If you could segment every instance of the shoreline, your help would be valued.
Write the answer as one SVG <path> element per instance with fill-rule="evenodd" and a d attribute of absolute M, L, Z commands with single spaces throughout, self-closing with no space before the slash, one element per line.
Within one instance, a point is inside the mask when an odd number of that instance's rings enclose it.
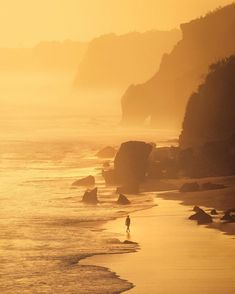
<path fill-rule="evenodd" d="M 136 286 L 132 282 L 128 280 L 123 278 L 114 271 L 111 268 L 94 264 L 85 264 L 87 259 L 97 258 L 105 256 L 114 256 L 119 255 L 123 256 L 127 254 L 137 253 L 140 249 L 139 244 L 125 244 L 115 237 L 115 233 L 111 232 L 107 232 L 113 237 L 114 245 L 120 245 L 120 251 L 116 251 L 110 252 L 106 252 L 85 254 L 78 259 L 77 263 L 79 267 L 85 267 L 90 266 L 97 269 L 105 272 L 109 274 L 111 279 L 118 280 L 120 288 L 123 286 L 123 288 L 116 291 L 108 292 L 106 293 L 118 294 L 123 293 L 130 290 Z M 141 208 L 132 209 L 119 216 L 116 216 L 109 220 L 103 221 L 93 227 L 100 227 L 101 230 L 106 231 L 106 227 L 108 223 L 119 220 L 125 218 L 125 215 L 128 214 L 136 213 L 148 210 L 153 208 L 159 205 L 155 203 L 152 205 L 147 207 Z M 124 241 L 127 239 L 123 240 Z M 96 292 L 99 293 L 101 292 Z"/>
<path fill-rule="evenodd" d="M 135 252 L 129 253 L 124 256 L 124 254 L 115 254 L 95 255 L 82 260 L 80 265 L 97 265 L 108 269 L 112 272 L 115 272 L 118 278 L 122 280 L 127 281 L 133 284 L 133 287 L 128 290 L 125 290 L 117 293 L 129 292 L 127 293 L 145 293 L 141 287 L 137 289 L 138 285 L 135 284 L 136 279 L 135 274 L 140 274 L 136 268 L 141 264 L 144 268 L 142 272 L 144 273 L 144 269 L 148 270 L 145 263 L 141 262 L 141 256 L 146 254 L 145 246 L 150 246 L 151 252 L 152 248 L 148 240 L 142 241 L 141 238 L 149 238 L 143 235 L 144 231 L 143 231 L 133 236 L 139 238 L 142 233 L 140 240 L 133 239 L 133 241 L 137 241 L 141 249 Z M 181 224 L 182 220 L 182 215 L 154 215 L 158 212 L 159 206 L 154 207 L 140 211 L 131 213 L 131 218 L 134 217 L 135 223 L 146 223 L 150 219 L 161 223 L 163 218 L 175 218 Z M 223 245 L 223 241 L 227 242 L 224 235 L 215 230 L 209 231 L 205 230 L 206 226 L 199 226 L 192 222 L 187 220 L 184 215 L 183 220 L 184 226 L 186 225 L 187 234 L 193 231 L 202 233 L 203 239 L 207 240 L 208 235 L 218 238 L 219 242 Z M 123 220 L 119 219 L 108 221 L 105 225 L 105 227 L 108 232 L 112 233 L 120 238 L 125 236 L 124 232 L 120 230 L 120 225 L 121 223 L 123 228 Z M 181 206 L 179 201 L 174 201 L 157 198 L 157 201 L 160 202 L 160 206 L 164 206 L 163 210 L 166 209 L 169 204 L 178 207 L 180 212 L 188 212 L 187 206 Z M 149 260 L 149 253 L 147 249 L 147 256 L 145 262 L 155 258 L 153 254 Z M 166 238 L 168 243 L 171 237 L 163 235 L 164 231 L 160 234 Z M 139 260 L 135 268 L 134 260 Z M 152 293 L 153 289 L 149 289 L 146 293 Z M 113 228 L 117 228 L 116 233 L 113 233 Z M 169 293 L 167 292 L 158 292 L 161 293 Z M 156 255 L 160 257 L 158 252 Z M 130 264 L 134 266 L 130 268 Z M 163 196 L 160 193 L 159 197 Z M 223 292 L 226 293 L 233 293 L 231 292 Z M 232 241 L 229 239 L 228 243 Z M 175 258 L 179 261 L 177 257 Z"/>
<path fill-rule="evenodd" d="M 226 234 L 231 235 L 235 235 L 235 223 L 227 223 L 220 220 L 226 210 L 235 207 L 235 176 L 230 176 L 228 177 L 220 177 L 196 179 L 182 179 L 173 181 L 179 188 L 183 183 L 190 182 L 198 182 L 199 184 L 207 182 L 218 184 L 222 184 L 226 186 L 226 187 L 222 189 L 208 190 L 192 192 L 179 192 L 161 193 L 161 198 L 168 200 L 175 200 L 180 201 L 180 204 L 188 207 L 199 206 L 205 209 L 205 211 L 209 214 L 211 209 L 215 209 L 219 212 L 213 223 L 207 225 L 207 228 L 210 228 L 221 231 Z"/>
<path fill-rule="evenodd" d="M 224 193 L 232 195 L 235 190 L 235 177 L 215 177 L 217 178 L 198 179 L 195 180 L 200 183 L 204 182 L 221 183 L 226 185 L 225 189 L 212 190 L 204 191 L 183 193 L 176 191 L 183 183 L 188 182 L 193 182 L 194 180 L 195 179 L 161 180 L 156 184 L 155 182 L 154 189 L 152 184 L 146 184 L 144 189 L 145 193 L 152 192 L 157 188 L 161 191 L 155 193 L 161 198 L 165 201 L 178 201 L 178 204 L 186 208 L 189 206 L 199 205 L 203 207 L 207 212 L 211 208 L 215 208 L 220 211 L 221 216 L 222 215 L 222 211 L 230 208 L 235 198 L 231 197 L 224 202 Z M 122 293 L 127 291 L 131 292 L 131 289 L 135 289 L 135 286 L 132 281 L 127 279 L 118 273 L 112 269 L 112 264 L 108 267 L 100 265 L 100 259 L 103 259 L 104 254 L 95 255 L 87 257 L 78 262 L 80 265 L 88 263 L 89 264 L 97 264 L 97 259 L 99 264 L 99 265 L 112 273 L 114 273 L 115 277 L 121 280 L 132 284 L 133 285 L 128 289 L 117 293 Z M 200 226 L 203 228 L 209 228 L 214 229 L 211 231 L 220 231 L 226 234 L 231 235 L 235 235 L 235 224 L 227 224 L 215 222 L 205 226 Z M 130 215 L 144 211 L 145 211 L 147 215 L 149 211 L 154 208 L 158 204 L 155 204 L 151 207 L 145 208 L 138 210 L 130 212 Z M 103 224 L 105 230 L 109 230 L 110 222 L 120 221 L 123 216 L 119 216 L 113 220 L 110 220 Z M 105 253 L 105 259 L 113 259 L 113 257 L 111 256 L 120 255 L 119 253 Z M 123 255 L 126 253 L 130 254 L 137 253 L 141 251 L 141 246 L 133 251 L 120 253 Z M 191 221 L 187 220 L 191 224 L 195 225 L 195 223 Z M 191 211 L 188 211 L 188 217 L 191 213 Z M 217 201 L 221 198 L 223 201 Z M 139 246 L 142 245 L 138 243 Z"/>

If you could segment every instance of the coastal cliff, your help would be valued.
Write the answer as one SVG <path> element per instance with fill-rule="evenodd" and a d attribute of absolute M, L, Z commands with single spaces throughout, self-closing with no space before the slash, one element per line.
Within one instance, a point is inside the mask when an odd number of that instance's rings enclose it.
<path fill-rule="evenodd" d="M 159 71 L 150 79 L 143 84 L 131 85 L 124 94 L 122 98 L 122 120 L 123 124 L 130 125 L 143 124 L 147 118 L 151 118 L 151 124 L 156 127 L 173 128 L 180 128 L 182 122 L 187 100 L 191 93 L 196 90 L 199 84 L 201 84 L 208 72 L 209 65 L 221 59 L 229 56 L 235 53 L 235 3 L 217 10 L 202 17 L 185 24 L 181 24 L 182 37 L 170 54 L 165 54 L 162 59 Z"/>
<path fill-rule="evenodd" d="M 223 60 L 215 64 L 210 67 L 210 72 L 206 78 L 205 83 L 198 88 L 198 91 L 192 94 L 187 105 L 186 112 L 183 124 L 183 129 L 180 138 L 180 145 L 182 148 L 199 147 L 208 142 L 223 141 L 231 141 L 235 133 L 234 117 L 235 115 L 235 56 L 230 56 L 232 57 Z"/>
<path fill-rule="evenodd" d="M 142 33 L 134 32 L 123 35 L 110 34 L 99 37 L 93 40 L 89 44 L 88 49 L 83 59 L 78 68 L 77 75 L 74 83 L 75 87 L 80 89 L 83 88 L 97 87 L 101 88 L 108 87 L 126 87 L 131 83 L 139 83 L 144 81 L 156 71 L 158 67 L 163 54 L 170 51 L 180 38 L 180 30 L 173 30 L 171 31 L 150 31 Z"/>

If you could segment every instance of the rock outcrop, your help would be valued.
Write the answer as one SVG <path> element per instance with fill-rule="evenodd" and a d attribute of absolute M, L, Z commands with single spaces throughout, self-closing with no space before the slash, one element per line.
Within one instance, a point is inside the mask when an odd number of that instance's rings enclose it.
<path fill-rule="evenodd" d="M 105 147 L 99 151 L 97 152 L 96 156 L 100 158 L 110 158 L 114 157 L 117 151 L 114 147 L 108 146 L 106 147 Z"/>
<path fill-rule="evenodd" d="M 203 183 L 200 185 L 196 182 L 190 182 L 192 183 L 187 183 L 183 184 L 179 190 L 181 192 L 193 192 L 200 191 L 213 190 L 222 189 L 226 188 L 226 186 L 222 184 L 212 183 L 211 182 Z"/>
<path fill-rule="evenodd" d="M 179 190 L 181 192 L 195 192 L 200 190 L 200 186 L 197 182 L 193 182 L 191 183 L 187 183 L 183 184 Z"/>
<path fill-rule="evenodd" d="M 220 219 L 225 221 L 227 222 L 230 222 L 235 223 L 235 208 L 231 209 L 229 209 L 225 212 L 223 217 Z"/>
<path fill-rule="evenodd" d="M 117 204 L 122 205 L 127 205 L 131 203 L 127 197 L 125 195 L 121 194 L 120 193 L 118 200 L 117 199 Z"/>
<path fill-rule="evenodd" d="M 138 243 L 133 241 L 128 240 L 124 240 L 123 243 L 124 244 L 134 245 L 138 245 Z"/>
<path fill-rule="evenodd" d="M 195 220 L 199 223 L 197 224 L 207 224 L 213 222 L 213 220 L 211 216 L 204 211 L 204 210 L 197 206 L 195 206 L 193 210 L 196 212 L 196 213 L 188 218 L 191 220 Z"/>
<path fill-rule="evenodd" d="M 93 176 L 90 175 L 86 177 L 78 180 L 73 183 L 72 182 L 72 186 L 94 186 L 95 184 L 95 180 L 94 176 Z"/>
<path fill-rule="evenodd" d="M 94 190 L 87 190 L 84 194 L 82 200 L 82 202 L 89 204 L 97 204 L 98 202 L 97 193 L 98 189 L 96 188 L 92 189 Z"/>
<path fill-rule="evenodd" d="M 219 184 L 208 182 L 207 183 L 203 183 L 201 186 L 201 190 L 213 190 L 222 189 L 226 188 L 226 186 L 222 184 Z"/>
<path fill-rule="evenodd" d="M 136 141 L 130 141 L 122 144 L 116 155 L 114 162 L 114 167 L 115 177 L 118 183 L 125 187 L 137 187 L 144 179 L 146 175 L 148 159 L 152 149 L 152 145 L 144 142 Z"/>
<path fill-rule="evenodd" d="M 139 184 L 145 179 L 147 171 L 148 164 L 148 160 L 153 147 L 152 145 L 144 142 L 138 141 L 131 141 L 122 143 L 115 157 L 114 162 L 114 169 L 112 170 L 103 171 L 103 175 L 107 184 L 116 185 L 122 185 L 118 192 L 121 193 L 127 193 L 134 194 L 138 192 Z"/>
<path fill-rule="evenodd" d="M 216 209 L 212 209 L 210 212 L 211 215 L 218 215 L 218 213 Z"/>
<path fill-rule="evenodd" d="M 143 84 L 129 86 L 122 98 L 122 102 L 123 124 L 143 124 L 147 118 L 151 117 L 151 124 L 159 128 L 163 127 L 173 129 L 181 127 L 187 101 L 192 92 L 196 90 L 199 85 L 204 80 L 204 76 L 207 74 L 209 65 L 221 59 L 229 56 L 235 53 L 235 40 L 234 36 L 235 32 L 235 4 L 231 4 L 214 12 L 185 24 L 181 25 L 182 34 L 183 36 L 170 54 L 166 54 L 162 59 L 159 71 L 153 77 Z"/>

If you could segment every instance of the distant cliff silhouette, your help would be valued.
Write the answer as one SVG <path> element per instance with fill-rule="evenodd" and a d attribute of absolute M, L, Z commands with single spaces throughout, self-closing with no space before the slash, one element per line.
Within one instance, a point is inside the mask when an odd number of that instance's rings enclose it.
<path fill-rule="evenodd" d="M 164 56 L 161 63 L 159 71 L 149 80 L 143 84 L 135 85 L 130 86 L 122 98 L 123 124 L 142 124 L 147 118 L 151 117 L 151 124 L 156 127 L 173 128 L 180 128 L 182 122 L 187 100 L 191 93 L 196 90 L 198 86 L 203 80 L 208 71 L 208 66 L 222 58 L 227 57 L 235 53 L 235 4 L 233 4 L 217 10 L 205 16 L 181 25 L 182 34 L 183 36 L 170 54 Z"/>
<path fill-rule="evenodd" d="M 87 48 L 87 43 L 78 42 L 67 40 L 63 42 L 56 41 L 46 42 L 42 42 L 32 48 L 0 48 L 0 71 L 30 71 L 65 70 L 75 70 L 80 62 Z"/>
<path fill-rule="evenodd" d="M 232 140 L 235 134 L 235 126 L 234 122 L 235 114 L 235 56 L 230 56 L 232 57 L 223 60 L 211 66 L 209 74 L 206 78 L 205 83 L 201 85 L 196 93 L 192 94 L 187 105 L 186 112 L 183 124 L 183 129 L 180 138 L 180 146 L 183 148 L 193 147 L 193 148 L 202 146 L 206 143 L 211 142 Z"/>
<path fill-rule="evenodd" d="M 143 33 L 134 32 L 123 35 L 108 34 L 95 39 L 90 42 L 88 49 L 83 60 L 79 66 L 77 76 L 75 82 L 75 86 L 79 88 L 102 87 L 100 88 L 127 86 L 131 83 L 137 83 L 142 82 L 155 72 L 157 69 L 163 54 L 170 51 L 180 38 L 180 30 L 173 30 L 171 31 L 150 31 Z"/>

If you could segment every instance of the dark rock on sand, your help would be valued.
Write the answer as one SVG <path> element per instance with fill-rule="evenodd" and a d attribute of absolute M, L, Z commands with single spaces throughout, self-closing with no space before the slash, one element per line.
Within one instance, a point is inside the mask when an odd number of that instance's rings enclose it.
<path fill-rule="evenodd" d="M 230 209 L 225 212 L 223 218 L 222 216 L 221 220 L 224 220 L 228 222 L 235 222 L 235 208 L 231 209 Z"/>
<path fill-rule="evenodd" d="M 92 176 L 90 175 L 86 177 L 78 180 L 73 183 L 72 182 L 72 186 L 91 186 L 95 185 L 95 178 Z"/>
<path fill-rule="evenodd" d="M 95 188 L 92 190 L 87 190 L 84 195 L 82 199 L 82 202 L 90 204 L 96 204 L 98 203 L 97 192 L 97 190 L 99 189 Z"/>
<path fill-rule="evenodd" d="M 226 186 L 222 184 L 210 183 L 209 181 L 208 183 L 204 183 L 201 185 L 201 189 L 204 190 L 209 190 L 222 189 L 226 188 Z"/>
<path fill-rule="evenodd" d="M 193 209 L 196 213 L 188 218 L 191 220 L 195 220 L 199 223 L 197 224 L 207 224 L 213 222 L 213 220 L 211 216 L 204 211 L 204 210 L 197 206 L 196 205 Z"/>
<path fill-rule="evenodd" d="M 106 239 L 106 243 L 111 244 L 120 244 L 121 242 L 119 239 L 115 238 L 108 238 L 110 239 Z"/>
<path fill-rule="evenodd" d="M 127 205 L 131 203 L 125 195 L 121 194 L 120 193 L 118 200 L 117 199 L 117 204 L 122 205 Z"/>
<path fill-rule="evenodd" d="M 130 244 L 137 245 L 139 243 L 128 240 L 125 240 L 124 242 L 123 240 L 123 244 Z"/>
<path fill-rule="evenodd" d="M 186 183 L 182 185 L 179 191 L 182 192 L 192 192 L 199 191 L 200 187 L 198 183 L 197 182 L 194 182 L 190 183 Z"/>
<path fill-rule="evenodd" d="M 218 211 L 217 213 L 216 209 L 212 209 L 210 213 L 212 215 L 218 215 Z"/>
<path fill-rule="evenodd" d="M 108 146 L 104 148 L 99 151 L 96 155 L 97 157 L 102 158 L 110 158 L 114 157 L 116 153 L 116 149 L 110 146 Z"/>

